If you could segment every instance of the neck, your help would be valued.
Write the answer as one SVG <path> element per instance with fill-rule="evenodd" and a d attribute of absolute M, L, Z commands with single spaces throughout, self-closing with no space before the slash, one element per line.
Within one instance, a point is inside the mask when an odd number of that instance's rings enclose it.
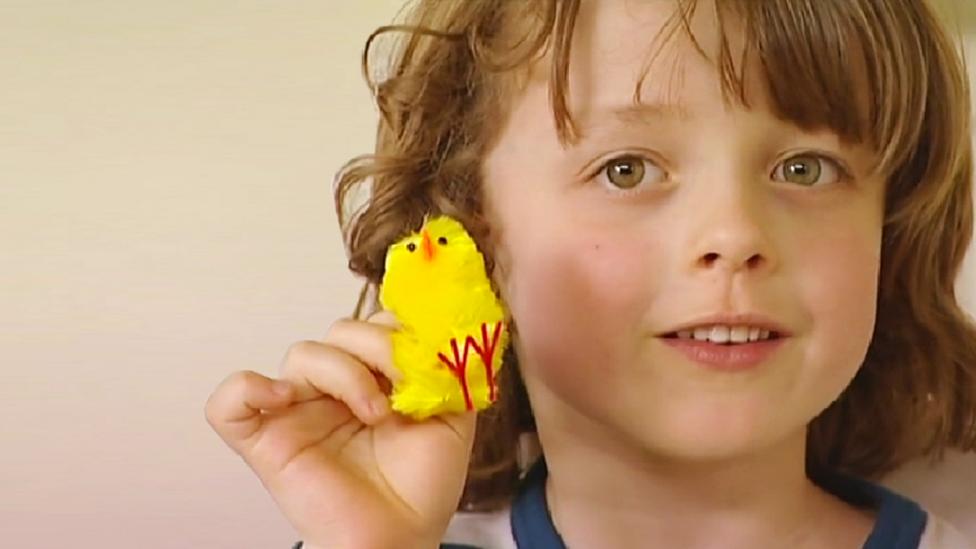
<path fill-rule="evenodd" d="M 811 547 L 860 547 L 870 530 L 870 522 L 863 513 L 855 518 L 850 508 L 812 483 L 805 474 L 805 432 L 800 432 L 780 443 L 747 456 L 712 462 L 690 462 L 664 457 L 610 435 L 591 422 L 577 418 L 563 429 L 540 422 L 539 433 L 549 470 L 546 489 L 551 514 L 557 528 L 569 547 L 645 546 L 649 540 L 662 547 L 712 548 Z"/>

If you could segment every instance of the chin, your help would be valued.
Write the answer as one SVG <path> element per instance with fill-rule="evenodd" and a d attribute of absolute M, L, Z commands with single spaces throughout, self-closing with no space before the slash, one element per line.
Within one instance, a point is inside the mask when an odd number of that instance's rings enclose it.
<path fill-rule="evenodd" d="M 643 422 L 630 426 L 638 445 L 654 456 L 670 460 L 686 462 L 707 462 L 724 461 L 753 454 L 784 440 L 790 435 L 781 431 L 781 426 L 772 425 L 755 414 L 727 413 L 718 415 L 700 410 L 687 410 L 682 414 L 672 415 L 673 421 L 663 422 Z"/>

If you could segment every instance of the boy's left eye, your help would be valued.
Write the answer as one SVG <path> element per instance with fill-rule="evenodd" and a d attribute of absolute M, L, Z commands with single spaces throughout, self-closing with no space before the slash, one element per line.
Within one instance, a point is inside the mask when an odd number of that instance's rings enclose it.
<path fill-rule="evenodd" d="M 842 179 L 844 171 L 836 161 L 818 154 L 810 153 L 803 153 L 788 158 L 777 165 L 772 174 L 774 180 L 798 184 L 804 186 L 814 186 L 835 183 Z"/>

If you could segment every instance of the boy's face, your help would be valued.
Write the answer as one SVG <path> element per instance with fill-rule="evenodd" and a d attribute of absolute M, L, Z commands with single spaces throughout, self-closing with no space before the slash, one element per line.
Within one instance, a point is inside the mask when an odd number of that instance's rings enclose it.
<path fill-rule="evenodd" d="M 641 109 L 635 110 L 632 91 L 648 55 L 647 45 L 673 9 L 671 2 L 599 1 L 583 2 L 573 38 L 568 95 L 571 112 L 584 135 L 581 141 L 564 149 L 558 141 L 548 100 L 547 59 L 534 70 L 523 94 L 513 99 L 511 116 L 484 165 L 488 212 L 499 235 L 496 253 L 504 295 L 518 328 L 517 350 L 540 428 L 585 437 L 594 432 L 676 459 L 713 459 L 738 455 L 794 437 L 848 385 L 865 356 L 874 326 L 883 212 L 884 180 L 868 174 L 873 157 L 866 149 L 842 145 L 832 132 L 806 133 L 771 114 L 757 75 L 746 80 L 751 110 L 724 103 L 716 71 L 679 32 L 662 52 L 645 79 Z M 674 332 L 713 314 L 759 314 L 788 334 L 774 343 L 744 345 L 733 350 L 707 342 L 673 341 Z M 703 2 L 693 22 L 697 38 L 711 56 L 717 49 L 713 15 Z M 767 352 L 767 356 L 750 367 L 730 371 L 707 363 L 740 360 Z M 723 330 L 706 320 L 698 325 L 719 339 Z M 749 327 L 760 321 L 717 323 Z M 774 74 L 769 77 L 791 79 L 792 74 Z"/>

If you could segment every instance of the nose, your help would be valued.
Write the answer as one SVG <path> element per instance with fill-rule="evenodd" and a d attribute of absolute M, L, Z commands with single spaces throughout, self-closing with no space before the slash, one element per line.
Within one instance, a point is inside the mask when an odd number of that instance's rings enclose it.
<path fill-rule="evenodd" d="M 739 273 L 768 273 L 776 267 L 776 258 L 768 235 L 772 228 L 760 191 L 747 185 L 733 184 L 719 190 L 717 185 L 710 185 L 711 189 L 699 195 L 696 201 L 697 213 L 692 231 L 691 255 L 686 263 L 692 271 L 707 272 L 719 271 L 727 275 Z"/>

